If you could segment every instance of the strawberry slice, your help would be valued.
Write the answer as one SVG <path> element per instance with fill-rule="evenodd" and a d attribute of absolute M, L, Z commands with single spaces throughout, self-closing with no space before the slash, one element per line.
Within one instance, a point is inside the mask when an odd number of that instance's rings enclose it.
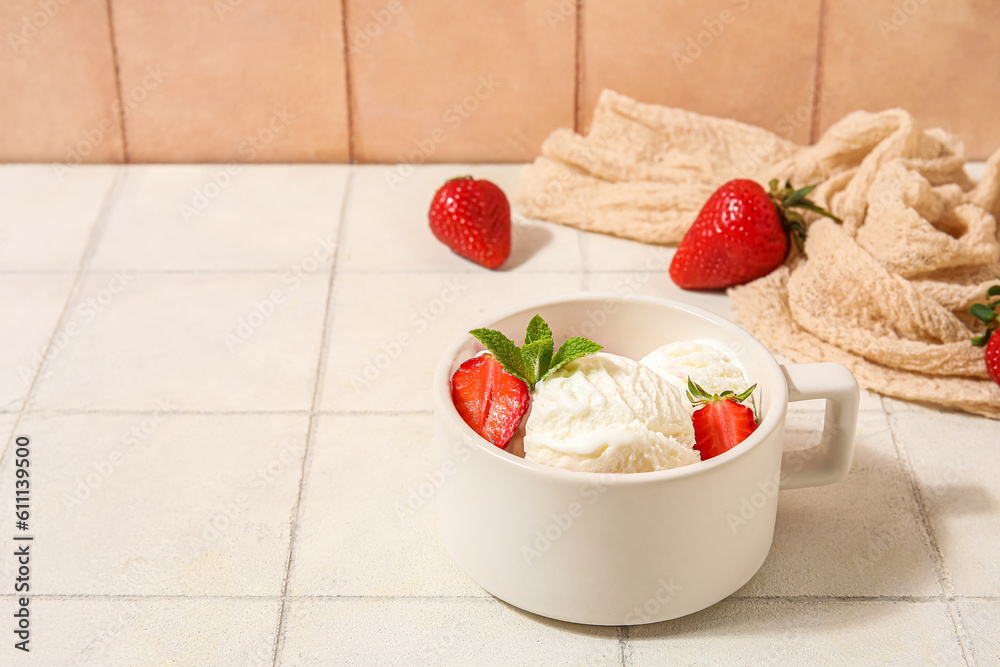
<path fill-rule="evenodd" d="M 752 408 L 742 404 L 754 391 L 756 384 L 737 396 L 733 391 L 726 391 L 719 395 L 711 395 L 689 378 L 688 383 L 688 397 L 692 404 L 702 406 L 692 415 L 696 441 L 695 448 L 700 452 L 702 461 L 718 456 L 739 444 L 755 431 L 757 425 Z"/>
<path fill-rule="evenodd" d="M 452 376 L 452 396 L 455 407 L 466 423 L 478 434 L 502 449 L 506 449 L 528 407 L 529 393 L 525 383 L 504 370 L 500 362 L 491 354 L 487 353 L 466 360 Z"/>

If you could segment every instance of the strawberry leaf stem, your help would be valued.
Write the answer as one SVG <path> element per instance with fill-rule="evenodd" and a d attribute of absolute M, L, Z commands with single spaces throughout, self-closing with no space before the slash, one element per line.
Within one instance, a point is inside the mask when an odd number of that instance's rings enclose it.
<path fill-rule="evenodd" d="M 798 208 L 807 210 L 829 218 L 837 222 L 842 223 L 840 218 L 810 201 L 806 197 L 817 187 L 816 183 L 796 190 L 792 187 L 790 182 L 786 181 L 784 187 L 780 187 L 778 179 L 772 179 L 769 184 L 769 195 L 775 206 L 782 224 L 790 238 L 800 253 L 804 253 L 804 244 L 806 233 L 805 220 L 801 213 L 790 209 Z"/>
<path fill-rule="evenodd" d="M 989 324 L 998 317 L 995 312 L 990 308 L 982 304 L 976 303 L 969 310 L 970 314 L 985 323 Z"/>
<path fill-rule="evenodd" d="M 969 312 L 972 316 L 981 321 L 986 325 L 986 329 L 982 335 L 973 337 L 971 341 L 974 346 L 981 347 L 986 346 L 992 335 L 1000 329 L 1000 314 L 997 313 L 997 306 L 1000 305 L 1000 300 L 996 300 L 985 305 L 981 303 L 975 303 L 969 308 Z M 1000 285 L 993 285 L 988 288 L 986 292 L 987 299 L 994 296 L 1000 295 Z M 1000 275 L 996 277 L 1000 281 Z"/>
<path fill-rule="evenodd" d="M 788 206 L 792 206 L 805 209 L 829 218 L 841 224 L 842 220 L 837 216 L 809 201 L 800 201 L 796 203 Z"/>
<path fill-rule="evenodd" d="M 732 400 L 738 403 L 742 403 L 750 398 L 756 388 L 756 383 L 749 387 L 743 393 L 737 394 L 731 390 L 726 390 L 717 395 L 708 392 L 692 379 L 688 376 L 687 394 L 689 401 L 695 405 L 700 405 L 725 400 Z"/>
<path fill-rule="evenodd" d="M 817 184 L 813 184 L 792 192 L 785 200 L 786 206 L 794 206 L 805 199 L 809 194 L 815 188 Z M 787 189 L 791 189 L 789 185 Z"/>

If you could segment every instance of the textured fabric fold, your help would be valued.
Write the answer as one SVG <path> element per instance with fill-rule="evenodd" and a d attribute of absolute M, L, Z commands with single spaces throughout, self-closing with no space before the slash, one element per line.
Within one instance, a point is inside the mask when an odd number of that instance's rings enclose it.
<path fill-rule="evenodd" d="M 515 202 L 526 216 L 661 245 L 678 243 L 711 193 L 732 178 L 751 178 L 765 185 L 772 177 L 799 186 L 817 183 L 811 199 L 841 217 L 842 225 L 810 215 L 805 257 L 793 254 L 783 268 L 753 283 L 729 290 L 738 321 L 768 346 L 796 361 L 835 360 L 850 367 L 863 387 L 892 396 L 953 407 L 1000 420 L 1000 388 L 987 378 L 982 349 L 971 346 L 970 339 L 984 327 L 967 313 L 972 303 L 985 303 L 985 292 L 1000 273 L 1000 150 L 988 160 L 982 181 L 974 185 L 964 171 L 964 147 L 958 138 L 939 128 L 923 129 L 906 111 L 853 112 L 829 128 L 814 146 L 798 146 L 764 129 L 681 110 L 642 103 L 606 90 L 598 101 L 591 129 L 585 137 L 565 129 L 554 132 L 543 145 L 541 156 L 525 169 Z"/>

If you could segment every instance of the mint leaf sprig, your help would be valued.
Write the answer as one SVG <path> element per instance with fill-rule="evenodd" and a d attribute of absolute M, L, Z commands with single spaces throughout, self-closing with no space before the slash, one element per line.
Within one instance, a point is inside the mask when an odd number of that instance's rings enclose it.
<path fill-rule="evenodd" d="M 560 368 L 581 357 L 600 351 L 602 346 L 583 337 L 572 337 L 567 340 L 555 351 L 552 331 L 541 316 L 536 314 L 529 322 L 523 346 L 519 347 L 500 331 L 485 328 L 481 328 L 470 331 L 496 358 L 507 372 L 525 382 L 530 390 L 534 390 L 536 383 L 544 379 Z"/>

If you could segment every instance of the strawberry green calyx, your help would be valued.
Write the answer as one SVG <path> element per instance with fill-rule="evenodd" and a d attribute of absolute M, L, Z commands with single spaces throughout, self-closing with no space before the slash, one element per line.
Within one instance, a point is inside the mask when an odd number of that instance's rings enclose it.
<path fill-rule="evenodd" d="M 972 345 L 980 347 L 986 346 L 990 338 L 1000 327 L 1000 315 L 996 311 L 998 305 L 1000 305 L 1000 298 L 985 305 L 981 303 L 974 304 L 969 311 L 972 316 L 980 320 L 986 325 L 986 329 L 983 335 L 972 338 Z M 1000 296 L 1000 285 L 994 285 L 987 289 L 986 295 L 987 300 L 994 297 Z"/>
<path fill-rule="evenodd" d="M 536 383 L 544 379 L 563 366 L 583 356 L 601 351 L 602 346 L 583 337 L 571 337 L 555 352 L 552 331 L 542 318 L 536 314 L 529 323 L 523 347 L 519 347 L 501 332 L 485 328 L 481 328 L 470 331 L 496 358 L 507 372 L 526 383 L 530 390 L 534 390 Z"/>
<path fill-rule="evenodd" d="M 696 406 L 724 400 L 732 400 L 738 403 L 743 403 L 751 396 L 757 385 L 755 384 L 751 386 L 743 392 L 738 394 L 730 390 L 723 391 L 721 394 L 715 395 L 708 392 L 690 378 L 688 378 L 687 394 L 689 402 Z"/>
<path fill-rule="evenodd" d="M 784 186 L 779 189 L 779 179 L 772 179 L 769 184 L 769 195 L 775 205 L 783 226 L 801 254 L 804 250 L 804 243 L 806 232 L 805 221 L 801 213 L 790 209 L 799 208 L 808 210 L 832 219 L 838 223 L 842 223 L 841 219 L 805 198 L 815 189 L 816 184 L 811 185 L 795 190 L 787 179 Z"/>

